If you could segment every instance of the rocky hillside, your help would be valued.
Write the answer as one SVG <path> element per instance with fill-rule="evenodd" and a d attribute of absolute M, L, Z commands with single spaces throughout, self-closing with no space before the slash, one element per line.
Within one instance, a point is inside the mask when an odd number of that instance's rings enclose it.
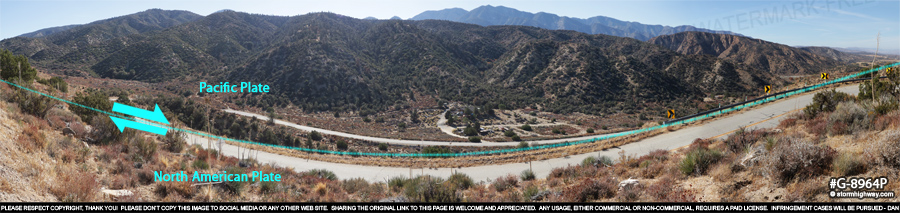
<path fill-rule="evenodd" d="M 841 65 L 839 61 L 829 57 L 824 57 L 805 50 L 762 40 L 747 37 L 699 32 L 684 32 L 675 34 L 659 36 L 649 40 L 648 42 L 667 48 L 682 54 L 691 55 L 711 55 L 722 59 L 726 59 L 775 74 L 785 75 L 794 74 L 809 74 L 821 72 L 826 69 Z"/>

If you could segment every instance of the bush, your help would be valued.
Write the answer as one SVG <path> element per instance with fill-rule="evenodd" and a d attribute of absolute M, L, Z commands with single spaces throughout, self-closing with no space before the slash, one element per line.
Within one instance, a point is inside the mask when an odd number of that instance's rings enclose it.
<path fill-rule="evenodd" d="M 157 151 L 157 143 L 151 140 L 148 140 L 134 133 L 129 139 L 131 145 L 139 156 L 145 161 L 142 162 L 149 162 L 156 153 Z"/>
<path fill-rule="evenodd" d="M 421 176 L 414 179 L 409 180 L 404 190 L 404 194 L 413 202 L 459 202 L 460 200 L 454 189 L 447 185 L 443 184 L 444 181 L 441 178 L 428 176 Z"/>
<path fill-rule="evenodd" d="M 523 141 L 521 142 L 519 142 L 517 146 L 517 148 L 521 149 L 526 148 L 528 148 L 530 146 L 527 142 Z"/>
<path fill-rule="evenodd" d="M 458 190 L 465 190 L 469 188 L 473 185 L 474 185 L 472 180 L 468 175 L 461 173 L 455 173 L 451 175 L 447 181 L 449 184 Z"/>
<path fill-rule="evenodd" d="M 533 180 L 535 179 L 535 175 L 533 171 L 530 169 L 522 171 L 520 178 L 524 181 L 528 181 Z"/>
<path fill-rule="evenodd" d="M 589 134 L 595 133 L 595 130 L 593 128 L 589 128 L 585 131 Z"/>
<path fill-rule="evenodd" d="M 592 166 L 596 165 L 597 161 L 597 158 L 593 156 L 589 156 L 582 160 L 581 166 Z"/>
<path fill-rule="evenodd" d="M 883 102 L 878 105 L 874 107 L 874 111 L 880 115 L 884 115 L 896 109 L 898 109 L 898 103 L 897 101 L 893 101 L 891 102 Z"/>
<path fill-rule="evenodd" d="M 261 193 L 266 193 L 266 194 L 275 192 L 278 187 L 279 182 L 269 181 L 261 181 L 259 184 Z"/>
<path fill-rule="evenodd" d="M 26 151 L 30 153 L 35 151 L 44 149 L 47 145 L 46 138 L 43 133 L 40 132 L 40 128 L 34 124 L 28 124 L 23 130 L 22 134 L 19 134 L 17 141 L 20 146 Z"/>
<path fill-rule="evenodd" d="M 600 166 L 609 166 L 613 165 L 614 162 L 613 161 L 610 157 L 606 156 L 599 156 L 596 160 L 596 164 Z"/>
<path fill-rule="evenodd" d="M 718 151 L 709 149 L 705 147 L 697 147 L 699 148 L 692 149 L 686 154 L 679 166 L 679 168 L 684 175 L 701 175 L 705 174 L 708 169 L 722 158 L 722 153 Z"/>
<path fill-rule="evenodd" d="M 613 197 L 617 188 L 617 183 L 613 180 L 609 178 L 588 179 L 584 179 L 582 182 L 566 188 L 563 190 L 562 195 L 568 202 L 585 202 L 587 201 Z"/>
<path fill-rule="evenodd" d="M 209 168 L 209 166 L 207 162 L 204 160 L 198 159 L 193 162 L 192 167 L 195 169 L 205 170 Z"/>
<path fill-rule="evenodd" d="M 765 171 L 768 176 L 772 178 L 774 182 L 783 185 L 797 178 L 802 180 L 808 178 L 824 174 L 832 163 L 835 153 L 833 149 L 829 147 L 816 145 L 811 142 L 801 139 L 790 138 L 779 141 L 772 150 L 762 159 Z"/>
<path fill-rule="evenodd" d="M 95 116 L 91 121 L 91 125 L 93 129 L 90 134 L 88 141 L 97 144 L 101 144 L 105 145 L 110 144 L 117 141 L 120 135 L 134 134 L 132 129 L 125 129 L 125 131 L 121 133 L 116 126 L 109 117 L 101 116 Z"/>
<path fill-rule="evenodd" d="M 835 159 L 832 167 L 833 169 L 832 171 L 834 176 L 851 176 L 864 173 L 867 165 L 860 159 L 855 155 L 847 153 L 843 153 Z"/>
<path fill-rule="evenodd" d="M 515 176 L 510 174 L 504 177 L 498 177 L 492 184 L 492 186 L 497 190 L 495 191 L 501 192 L 506 190 L 517 186 L 518 184 L 518 178 Z"/>
<path fill-rule="evenodd" d="M 349 194 L 353 194 L 368 187 L 370 185 L 369 184 L 365 179 L 361 178 L 352 178 L 354 179 L 349 179 L 341 181 L 341 188 Z"/>
<path fill-rule="evenodd" d="M 478 135 L 478 129 L 472 126 L 466 126 L 468 127 L 464 128 L 463 133 L 465 136 L 474 136 Z"/>
<path fill-rule="evenodd" d="M 848 101 L 839 103 L 833 113 L 828 116 L 828 120 L 832 125 L 832 134 L 837 135 L 848 133 L 847 125 L 854 131 L 867 130 L 872 122 L 868 115 L 867 110 L 855 102 Z"/>
<path fill-rule="evenodd" d="M 29 92 L 23 89 L 18 89 L 20 90 L 16 90 L 16 94 L 13 98 L 13 102 L 17 103 L 23 112 L 33 115 L 37 117 L 43 117 L 57 102 L 47 97 L 34 93 Z"/>
<path fill-rule="evenodd" d="M 390 178 L 387 183 L 389 187 L 389 188 L 396 192 L 404 188 L 404 187 L 408 181 L 408 178 L 406 178 L 401 176 L 398 176 Z"/>
<path fill-rule="evenodd" d="M 884 133 L 884 136 L 874 141 L 871 148 L 866 150 L 866 155 L 875 160 L 875 162 L 881 165 L 898 169 L 900 169 L 900 131 L 894 130 L 890 130 L 892 131 Z"/>
<path fill-rule="evenodd" d="M 471 136 L 467 139 L 471 142 L 481 142 L 481 137 L 477 136 Z"/>
<path fill-rule="evenodd" d="M 520 128 L 523 130 L 528 131 L 533 131 L 533 129 L 530 125 L 526 124 L 524 126 L 523 124 Z"/>
<path fill-rule="evenodd" d="M 827 129 L 828 124 L 824 119 L 820 118 L 816 118 L 807 123 L 806 128 L 807 126 L 807 132 L 809 133 L 820 137 L 825 135 L 826 134 L 828 130 Z"/>
<path fill-rule="evenodd" d="M 511 137 L 516 136 L 516 133 L 514 131 L 510 130 L 506 131 L 505 130 L 504 135 L 507 137 Z"/>
<path fill-rule="evenodd" d="M 236 195 L 240 195 L 240 194 L 247 183 L 243 181 L 226 181 L 225 184 L 225 188 L 230 192 Z M 233 166 L 225 167 L 225 171 L 229 174 L 244 174 L 245 170 L 242 168 Z"/>
<path fill-rule="evenodd" d="M 838 103 L 852 99 L 848 96 L 850 95 L 842 92 L 837 92 L 834 90 L 830 91 L 820 92 L 814 95 L 813 101 L 814 102 L 804 108 L 804 113 L 807 118 L 813 118 L 817 115 L 822 112 L 829 112 L 834 111 Z"/>
<path fill-rule="evenodd" d="M 736 131 L 725 140 L 725 143 L 728 151 L 732 153 L 738 153 L 742 152 L 754 143 L 765 137 L 768 133 L 764 130 L 759 130 L 747 131 L 742 127 Z"/>
<path fill-rule="evenodd" d="M 558 128 L 553 128 L 551 132 L 555 134 L 562 134 L 562 131 Z"/>
<path fill-rule="evenodd" d="M 95 201 L 95 196 L 98 192 L 99 186 L 96 175 L 89 172 L 84 172 L 76 170 L 71 171 L 60 171 L 57 182 L 50 187 L 50 192 L 63 202 L 90 202 Z"/>
<path fill-rule="evenodd" d="M 385 143 L 379 143 L 378 145 L 378 149 L 382 151 L 387 151 L 388 149 L 388 145 Z"/>
<path fill-rule="evenodd" d="M 337 149 L 342 150 L 346 150 L 348 147 L 348 143 L 343 140 L 338 140 L 336 144 Z"/>
<path fill-rule="evenodd" d="M 332 172 L 328 170 L 322 169 L 313 169 L 306 172 L 306 175 L 311 176 L 315 176 L 319 178 L 322 178 L 330 180 L 338 180 L 337 176 Z"/>
<path fill-rule="evenodd" d="M 107 94 L 96 90 L 89 89 L 79 93 L 73 98 L 73 102 L 79 104 L 101 110 L 105 111 L 109 111 L 112 109 L 113 103 L 109 101 Z M 78 115 L 84 120 L 92 120 L 94 116 L 95 116 L 99 113 L 90 109 L 70 104 L 69 109 Z M 106 117 L 105 115 L 100 117 Z"/>
<path fill-rule="evenodd" d="M 316 131 L 311 131 L 309 135 L 309 139 L 316 141 L 319 141 L 323 139 L 322 135 L 318 132 Z"/>
<path fill-rule="evenodd" d="M 179 153 L 183 150 L 186 145 L 186 143 L 184 137 L 183 138 L 184 133 L 180 131 L 178 131 L 170 130 L 166 135 L 163 141 L 165 142 L 166 146 L 167 149 L 171 152 L 175 153 Z"/>
<path fill-rule="evenodd" d="M 520 136 L 516 135 L 515 135 L 510 138 L 514 141 L 521 141 L 521 140 Z"/>

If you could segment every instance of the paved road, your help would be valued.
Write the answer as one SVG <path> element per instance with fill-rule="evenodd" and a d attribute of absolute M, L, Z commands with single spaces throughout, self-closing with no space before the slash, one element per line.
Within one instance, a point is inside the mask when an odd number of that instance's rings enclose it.
<path fill-rule="evenodd" d="M 575 165 L 588 156 L 602 155 L 617 159 L 619 151 L 623 150 L 626 155 L 643 155 L 657 149 L 669 150 L 688 145 L 696 138 L 706 138 L 718 136 L 736 129 L 742 126 L 749 126 L 756 123 L 749 129 L 775 127 L 784 116 L 773 119 L 769 119 L 806 106 L 811 102 L 814 94 L 810 93 L 764 105 L 756 108 L 735 113 L 730 116 L 706 123 L 702 125 L 688 127 L 672 132 L 659 135 L 613 149 L 533 162 L 534 173 L 539 177 L 546 177 L 553 168 Z M 353 165 L 316 161 L 268 153 L 259 151 L 257 160 L 264 163 L 273 163 L 277 165 L 292 168 L 298 171 L 306 171 L 312 169 L 326 169 L 332 171 L 341 179 L 361 177 L 371 181 L 384 181 L 395 176 L 404 176 L 425 174 L 447 178 L 454 171 L 466 173 L 476 181 L 493 179 L 508 174 L 517 174 L 529 168 L 529 163 L 518 163 L 469 167 L 457 169 L 444 168 L 434 169 L 412 169 L 406 168 Z M 230 156 L 237 156 L 238 152 L 237 147 L 225 144 L 223 148 L 223 153 Z M 858 85 L 847 85 L 837 89 L 851 94 L 858 94 Z M 207 146 L 204 138 L 187 134 L 189 144 L 194 139 L 203 146 Z"/>

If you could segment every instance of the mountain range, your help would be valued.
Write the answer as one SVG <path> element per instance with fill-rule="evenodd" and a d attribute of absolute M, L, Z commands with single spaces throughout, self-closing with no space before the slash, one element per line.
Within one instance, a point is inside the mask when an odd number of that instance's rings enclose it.
<path fill-rule="evenodd" d="M 669 26 L 643 24 L 636 22 L 623 21 L 603 16 L 597 16 L 585 19 L 568 17 L 543 12 L 533 13 L 525 12 L 502 6 L 484 5 L 469 11 L 459 8 L 453 8 L 434 11 L 426 11 L 411 18 L 411 20 L 422 20 L 433 19 L 475 24 L 483 26 L 508 25 L 530 26 L 554 30 L 571 30 L 591 34 L 601 34 L 633 38 L 644 41 L 657 36 L 689 31 L 709 32 L 713 33 L 739 35 L 728 31 L 717 31 L 685 25 L 673 27 Z"/>
<path fill-rule="evenodd" d="M 154 10 L 103 20 L 40 36 L 11 38 L 0 41 L 0 47 L 28 57 L 35 66 L 53 72 L 60 70 L 76 70 L 93 76 L 154 82 L 171 81 L 193 86 L 197 78 L 208 82 L 237 81 L 264 82 L 272 87 L 271 94 L 241 97 L 241 104 L 264 107 L 294 105 L 306 110 L 378 110 L 403 108 L 423 97 L 443 102 L 459 102 L 482 106 L 505 105 L 512 108 L 535 107 L 548 111 L 599 114 L 651 107 L 697 108 L 688 102 L 713 94 L 742 95 L 757 94 L 762 85 L 778 85 L 785 83 L 776 74 L 790 73 L 779 68 L 799 67 L 797 72 L 812 72 L 817 63 L 840 64 L 799 49 L 739 36 L 697 32 L 679 33 L 645 42 L 631 38 L 563 30 L 551 30 L 528 26 L 487 26 L 439 20 L 382 20 L 358 19 L 331 13 L 314 13 L 291 17 L 251 14 L 227 10 L 203 16 L 184 11 Z M 773 67 L 768 65 L 788 60 L 787 65 Z M 766 56 L 744 58 L 759 53 Z M 791 60 L 812 60 L 803 63 Z M 704 47 L 687 47 L 695 44 Z"/>

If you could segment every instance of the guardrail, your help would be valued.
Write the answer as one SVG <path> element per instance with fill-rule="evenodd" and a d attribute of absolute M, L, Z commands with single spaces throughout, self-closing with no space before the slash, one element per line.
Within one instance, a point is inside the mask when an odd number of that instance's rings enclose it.
<path fill-rule="evenodd" d="M 781 95 L 797 91 L 804 88 L 796 88 L 798 89 L 793 89 L 755 98 L 749 100 L 712 109 L 700 112 L 690 115 L 670 120 L 664 121 L 663 124 L 675 122 L 683 120 L 688 119 L 702 115 L 708 114 L 730 108 L 761 100 L 773 97 L 777 99 L 785 98 Z M 851 82 L 870 80 L 871 77 L 867 78 L 863 78 L 849 79 L 832 83 L 835 84 Z M 879 78 L 887 78 L 883 76 Z"/>

